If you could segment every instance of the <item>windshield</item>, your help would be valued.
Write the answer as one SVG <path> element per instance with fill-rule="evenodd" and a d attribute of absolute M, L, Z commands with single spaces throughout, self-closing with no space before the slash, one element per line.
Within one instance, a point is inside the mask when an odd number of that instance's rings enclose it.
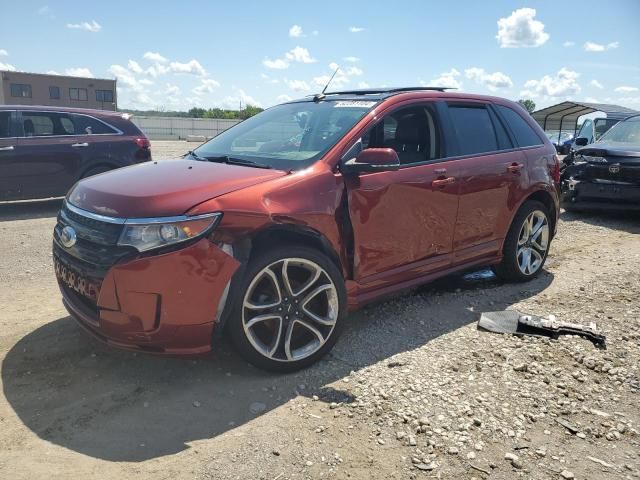
<path fill-rule="evenodd" d="M 606 143 L 612 145 L 631 145 L 640 146 L 640 116 L 636 117 L 633 117 L 625 121 L 620 122 L 609 130 L 599 139 L 597 143 Z"/>
<path fill-rule="evenodd" d="M 362 118 L 377 102 L 375 101 L 323 101 L 318 103 L 311 101 L 278 105 L 242 122 L 195 149 L 195 154 L 199 157 L 210 159 L 227 157 L 259 163 L 276 169 L 293 170 L 304 168 L 310 165 L 320 158 Z"/>

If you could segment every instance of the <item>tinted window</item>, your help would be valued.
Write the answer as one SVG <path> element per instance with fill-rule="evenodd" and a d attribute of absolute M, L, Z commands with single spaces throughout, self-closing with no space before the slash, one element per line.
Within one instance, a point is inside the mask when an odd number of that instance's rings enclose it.
<path fill-rule="evenodd" d="M 494 112 L 491 112 L 491 115 L 496 133 L 498 144 L 500 150 L 505 150 L 513 148 L 513 144 L 501 119 L 496 116 Z"/>
<path fill-rule="evenodd" d="M 515 137 L 518 146 L 522 147 L 533 146 L 542 144 L 541 140 L 531 126 L 513 109 L 500 105 L 495 105 L 509 126 Z"/>
<path fill-rule="evenodd" d="M 117 131 L 104 123 L 92 117 L 84 115 L 73 115 L 76 131 L 80 134 L 110 134 L 117 133 Z M 87 130 L 89 127 L 90 131 Z"/>
<path fill-rule="evenodd" d="M 87 101 L 88 100 L 87 89 L 83 88 L 70 88 L 69 91 L 69 95 L 71 100 Z"/>
<path fill-rule="evenodd" d="M 10 87 L 12 97 L 21 97 L 32 98 L 32 92 L 31 85 L 25 84 L 11 84 Z"/>
<path fill-rule="evenodd" d="M 96 101 L 101 102 L 109 102 L 109 103 L 113 102 L 113 91 L 111 90 L 96 90 Z"/>
<path fill-rule="evenodd" d="M 50 99 L 60 99 L 60 88 L 57 86 L 50 86 L 49 89 L 50 95 Z"/>
<path fill-rule="evenodd" d="M 6 138 L 11 136 L 10 123 L 11 116 L 11 112 L 7 111 L 3 111 L 5 112 L 0 112 L 0 138 Z"/>
<path fill-rule="evenodd" d="M 588 139 L 588 143 L 591 143 L 593 140 L 593 134 L 594 136 L 593 127 L 593 123 L 591 119 L 586 119 L 583 123 L 578 134 L 578 137 L 584 137 Z"/>
<path fill-rule="evenodd" d="M 72 121 L 69 115 L 65 114 L 50 112 L 37 112 L 26 111 L 22 112 L 24 136 L 40 136 L 63 135 L 71 135 L 75 133 L 75 129 Z"/>
<path fill-rule="evenodd" d="M 495 151 L 499 150 L 496 133 L 488 110 L 484 107 L 478 107 L 449 105 L 449 109 L 451 121 L 457 137 L 459 146 L 459 154 L 464 155 L 477 154 Z"/>
<path fill-rule="evenodd" d="M 397 153 L 401 164 L 408 164 L 422 162 L 440 158 L 441 154 L 439 129 L 435 112 L 428 106 L 414 106 L 398 110 L 386 116 L 363 136 L 363 148 L 393 148 Z"/>

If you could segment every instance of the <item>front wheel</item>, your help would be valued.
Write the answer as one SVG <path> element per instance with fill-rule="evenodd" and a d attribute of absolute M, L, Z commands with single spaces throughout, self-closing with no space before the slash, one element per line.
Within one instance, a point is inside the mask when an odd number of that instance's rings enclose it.
<path fill-rule="evenodd" d="M 231 336 L 238 351 L 249 362 L 262 369 L 283 372 L 299 370 L 317 361 L 333 347 L 343 326 L 346 313 L 346 293 L 341 273 L 332 261 L 320 252 L 310 248 L 291 246 L 276 249 L 256 255 L 250 262 L 240 286 L 241 290 L 229 325 Z"/>
<path fill-rule="evenodd" d="M 527 201 L 520 209 L 516 215 L 510 228 L 504 243 L 502 262 L 493 269 L 499 278 L 509 281 L 527 281 L 537 276 L 541 271 L 547 257 L 551 240 L 551 233 L 548 209 L 541 203 L 536 201 Z"/>

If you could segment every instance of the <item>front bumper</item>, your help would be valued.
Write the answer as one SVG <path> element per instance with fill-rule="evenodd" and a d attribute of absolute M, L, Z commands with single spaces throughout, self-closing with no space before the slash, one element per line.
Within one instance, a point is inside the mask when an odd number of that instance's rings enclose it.
<path fill-rule="evenodd" d="M 71 315 L 87 330 L 99 339 L 111 345 L 132 350 L 163 354 L 183 354 L 192 355 L 204 353 L 211 349 L 212 336 L 219 306 L 224 300 L 228 286 L 240 263 L 205 238 L 188 247 L 167 253 L 151 256 L 146 256 L 119 263 L 110 268 L 102 280 L 95 300 L 90 299 L 71 286 L 67 279 L 58 277 L 58 281 L 63 297 L 63 303 Z"/>
<path fill-rule="evenodd" d="M 578 180 L 570 178 L 563 181 L 562 188 L 562 199 L 564 204 L 574 207 L 608 209 L 633 210 L 640 210 L 640 185 L 634 184 L 611 181 L 595 180 Z"/>

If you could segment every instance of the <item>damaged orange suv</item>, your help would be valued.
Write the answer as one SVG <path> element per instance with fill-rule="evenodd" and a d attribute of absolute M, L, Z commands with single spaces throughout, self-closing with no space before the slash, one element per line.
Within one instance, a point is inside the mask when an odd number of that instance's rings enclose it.
<path fill-rule="evenodd" d="M 502 279 L 520 281 L 534 278 L 543 267 L 557 223 L 559 166 L 554 147 L 524 109 L 509 100 L 424 88 L 332 92 L 276 106 L 241 123 L 178 159 L 154 162 L 128 167 L 82 180 L 69 192 L 55 226 L 53 248 L 55 270 L 67 310 L 88 331 L 111 345 L 140 351 L 168 354 L 199 354 L 211 350 L 215 334 L 227 330 L 241 354 L 252 363 L 267 370 L 292 371 L 315 362 L 333 347 L 347 318 L 347 312 L 375 299 L 467 268 L 491 265 Z"/>

